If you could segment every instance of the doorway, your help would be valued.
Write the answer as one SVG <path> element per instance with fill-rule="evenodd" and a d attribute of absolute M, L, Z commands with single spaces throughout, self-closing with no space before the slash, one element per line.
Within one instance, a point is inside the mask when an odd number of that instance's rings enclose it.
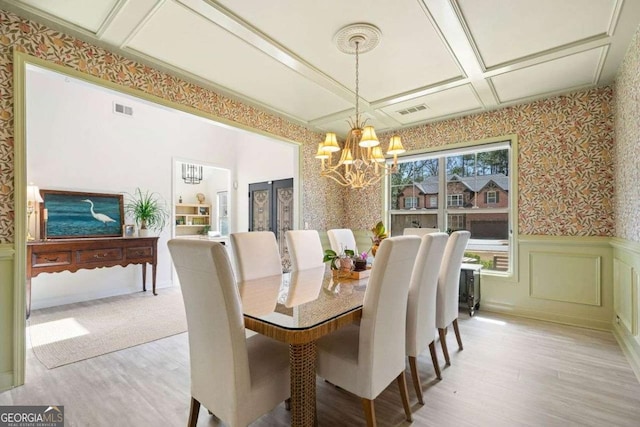
<path fill-rule="evenodd" d="M 24 383 L 25 339 L 24 303 L 25 293 L 24 285 L 26 250 L 26 182 L 33 181 L 42 188 L 97 189 L 109 192 L 132 192 L 137 186 L 157 192 L 170 204 L 172 199 L 171 171 L 172 155 L 179 153 L 190 158 L 226 159 L 233 183 L 226 191 L 230 218 L 222 221 L 232 232 L 239 207 L 245 207 L 246 187 L 238 189 L 238 179 L 251 173 L 244 173 L 243 157 L 225 149 L 223 156 L 211 141 L 249 151 L 255 146 L 267 149 L 274 143 L 289 154 L 281 156 L 284 161 L 291 162 L 292 176 L 298 176 L 301 152 L 298 144 L 254 133 L 249 127 L 241 129 L 217 123 L 215 134 L 195 140 L 193 132 L 185 133 L 186 126 L 173 126 L 179 134 L 173 135 L 159 130 L 157 124 L 167 121 L 154 119 L 151 125 L 143 127 L 144 132 L 136 132 L 132 141 L 112 135 L 117 126 L 88 126 L 88 121 L 81 118 L 89 112 L 85 101 L 75 103 L 80 109 L 72 114 L 63 113 L 59 104 L 51 108 L 55 100 L 66 101 L 79 86 L 86 88 L 97 87 L 106 92 L 116 91 L 120 101 L 157 106 L 168 114 L 189 115 L 201 122 L 201 127 L 210 127 L 216 118 L 205 113 L 194 111 L 198 116 L 192 116 L 193 109 L 105 81 L 59 65 L 18 53 L 14 58 L 14 70 L 16 77 L 15 104 L 27 108 L 18 108 L 15 115 L 16 187 L 16 219 L 15 268 L 13 272 L 15 318 L 11 351 L 15 357 L 13 365 L 14 386 Z M 114 295 L 130 284 L 137 289 L 138 273 L 132 269 L 121 269 L 122 281 L 106 277 L 101 270 L 86 270 L 92 283 L 91 287 L 82 286 L 84 272 L 72 273 L 64 277 L 57 275 L 43 275 L 40 281 L 65 282 L 56 286 L 37 285 L 43 307 L 50 302 L 54 305 L 73 302 L 78 293 L 65 292 L 71 288 L 84 289 L 91 293 L 89 298 Z M 52 76 L 57 83 L 42 91 L 27 87 L 27 67 L 33 78 L 33 72 L 44 77 Z M 26 117 L 25 111 L 45 100 L 48 106 L 38 117 L 48 118 L 61 129 L 33 125 L 38 122 L 35 116 Z M 173 277 L 166 245 L 161 244 L 158 256 L 159 279 Z M 150 119 L 139 109 L 131 116 L 121 115 L 120 128 L 130 127 L 140 119 Z M 110 100 L 105 108 L 99 109 L 105 118 L 119 112 L 117 104 Z M 171 226 L 159 236 L 162 241 L 171 237 Z M 50 157 L 50 146 L 56 146 L 56 158 Z M 123 284 L 116 293 L 112 288 L 112 283 Z M 88 129 L 86 134 L 77 131 L 80 125 Z M 74 120 L 74 126 L 63 123 L 63 119 Z M 71 139 L 80 148 L 75 150 L 69 143 Z M 34 129 L 39 130 L 45 137 L 39 138 Z M 37 102 L 27 102 L 30 97 L 37 97 Z M 30 144 L 27 148 L 26 135 L 30 135 Z M 40 158 L 44 153 L 49 156 L 44 160 Z M 37 144 L 45 144 L 42 150 Z"/>
<path fill-rule="evenodd" d="M 173 208 L 174 218 L 173 224 L 174 230 L 173 237 L 206 236 L 221 238 L 229 237 L 228 217 L 235 212 L 229 212 L 227 199 L 222 200 L 219 194 L 229 194 L 231 175 L 231 169 L 215 166 L 199 161 L 188 161 L 176 160 L 174 166 L 174 177 Z M 185 175 L 184 171 L 187 166 L 197 171 L 197 180 Z M 225 218 L 227 222 L 221 223 L 220 218 Z"/>

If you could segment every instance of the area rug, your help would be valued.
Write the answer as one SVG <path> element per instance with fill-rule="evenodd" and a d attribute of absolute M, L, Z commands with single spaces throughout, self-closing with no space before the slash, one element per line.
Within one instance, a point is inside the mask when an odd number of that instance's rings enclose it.
<path fill-rule="evenodd" d="M 28 324 L 28 332 L 33 350 L 38 360 L 50 369 L 181 333 L 187 330 L 186 318 L 180 288 L 158 289 L 158 296 L 153 296 L 152 292 L 138 293 L 32 311 Z"/>

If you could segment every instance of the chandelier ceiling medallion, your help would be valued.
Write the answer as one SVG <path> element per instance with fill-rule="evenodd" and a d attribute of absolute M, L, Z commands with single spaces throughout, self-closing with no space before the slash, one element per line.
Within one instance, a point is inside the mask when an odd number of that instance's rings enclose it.
<path fill-rule="evenodd" d="M 364 188 L 379 181 L 383 177 L 397 171 L 397 155 L 406 151 L 403 147 L 399 136 L 395 135 L 391 137 L 386 155 L 393 156 L 393 164 L 387 164 L 373 126 L 366 124 L 366 120 L 362 120 L 359 110 L 359 54 L 368 52 L 378 45 L 381 35 L 380 29 L 370 24 L 351 24 L 338 31 L 334 37 L 334 41 L 341 52 L 355 55 L 356 61 L 355 96 L 355 119 L 347 121 L 351 128 L 342 149 L 338 144 L 336 134 L 328 131 L 324 142 L 319 143 L 315 158 L 320 159 L 321 163 L 321 176 L 332 179 L 341 185 L 355 189 Z M 338 153 L 338 161 L 334 162 L 333 153 Z"/>

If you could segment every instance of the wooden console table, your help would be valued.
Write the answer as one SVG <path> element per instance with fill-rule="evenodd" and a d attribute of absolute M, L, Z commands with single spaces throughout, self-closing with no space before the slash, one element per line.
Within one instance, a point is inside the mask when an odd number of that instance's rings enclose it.
<path fill-rule="evenodd" d="M 157 246 L 158 237 L 127 238 L 121 237 L 109 237 L 111 238 L 67 239 L 27 242 L 26 292 L 27 319 L 30 315 L 31 307 L 31 279 L 42 273 L 52 273 L 66 271 L 75 272 L 81 269 L 92 269 L 101 267 L 124 266 L 132 264 L 142 264 L 143 291 L 146 291 L 146 263 L 152 264 L 152 287 L 153 295 L 157 295 L 156 290 Z"/>

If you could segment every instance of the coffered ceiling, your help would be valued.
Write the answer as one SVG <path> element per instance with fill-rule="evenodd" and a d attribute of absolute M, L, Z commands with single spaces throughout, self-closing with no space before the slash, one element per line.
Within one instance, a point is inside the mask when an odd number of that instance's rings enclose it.
<path fill-rule="evenodd" d="M 377 48 L 360 56 L 360 107 L 364 117 L 380 131 L 479 112 L 557 94 L 611 83 L 640 21 L 640 1 L 636 0 L 287 0 L 59 0 L 0 0 L 1 7 L 63 30 L 84 39 L 286 117 L 320 131 L 332 130 L 345 135 L 349 127 L 346 121 L 355 111 L 355 56 L 339 52 L 333 40 L 337 31 L 351 23 L 368 23 L 376 26 L 382 35 Z"/>

